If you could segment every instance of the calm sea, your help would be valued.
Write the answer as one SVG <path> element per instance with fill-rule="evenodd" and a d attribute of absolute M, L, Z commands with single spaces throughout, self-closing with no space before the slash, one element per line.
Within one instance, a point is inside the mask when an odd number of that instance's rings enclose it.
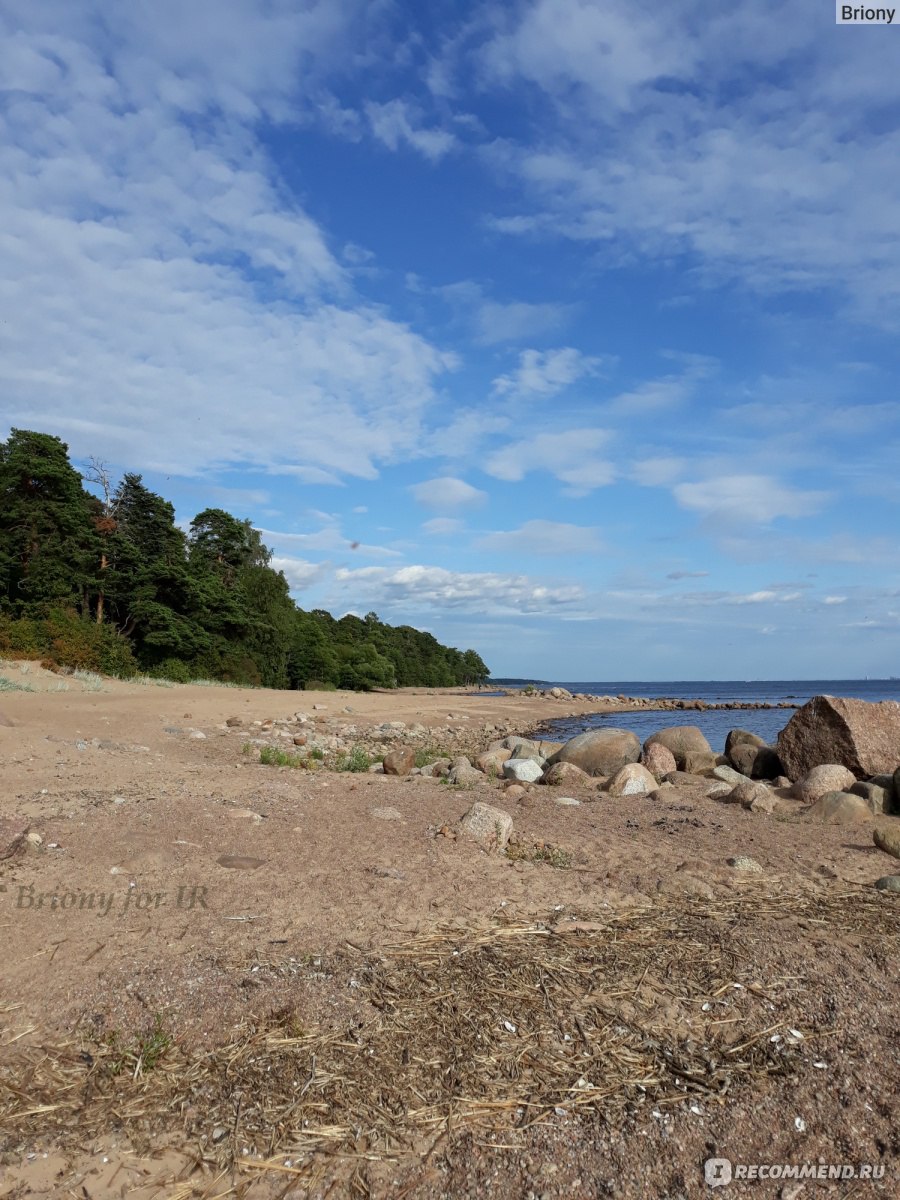
<path fill-rule="evenodd" d="M 560 681 L 540 686 L 561 686 L 571 691 L 596 695 L 704 700 L 709 703 L 760 702 L 775 704 L 783 701 L 800 706 L 817 694 L 857 698 L 873 702 L 885 700 L 900 701 L 900 679 L 866 680 L 715 681 L 680 681 L 646 682 L 624 681 L 582 682 Z M 702 729 L 714 750 L 722 752 L 728 730 L 738 727 L 758 734 L 770 743 L 774 743 L 780 731 L 792 716 L 792 710 L 778 709 L 747 710 L 639 712 L 583 716 L 550 721 L 540 728 L 555 740 L 564 740 L 586 730 L 608 726 L 631 729 L 642 741 L 661 728 L 676 724 L 693 724 Z"/>

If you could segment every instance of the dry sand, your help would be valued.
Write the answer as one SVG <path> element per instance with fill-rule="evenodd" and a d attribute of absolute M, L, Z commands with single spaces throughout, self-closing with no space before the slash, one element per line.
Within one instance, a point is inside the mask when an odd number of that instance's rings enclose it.
<path fill-rule="evenodd" d="M 714 1155 L 749 1163 L 873 1164 L 885 1177 L 874 1182 L 734 1183 L 727 1193 L 797 1197 L 899 1194 L 900 1007 L 897 967 L 899 900 L 870 886 L 897 863 L 872 845 L 870 828 L 812 825 L 797 807 L 766 817 L 686 791 L 669 800 L 607 797 L 590 784 L 566 793 L 581 804 L 560 806 L 558 789 L 537 787 L 510 804 L 494 780 L 458 790 L 437 780 L 266 767 L 241 751 L 259 721 L 308 713 L 308 730 L 399 721 L 455 731 L 457 743 L 483 748 L 497 723 L 525 732 L 550 717 L 597 709 L 599 705 L 417 689 L 367 695 L 104 683 L 96 691 L 34 669 L 14 676 L 37 690 L 0 694 L 1 817 L 21 817 L 42 840 L 0 863 L 0 1195 L 69 1196 L 669 1197 L 707 1195 L 702 1163 Z M 512 814 L 519 846 L 511 859 L 451 833 L 474 799 L 493 803 Z M 136 1062 L 155 1030 L 168 1043 L 157 1065 Z M 763 871 L 741 873 L 726 864 L 735 855 L 752 855 Z"/>

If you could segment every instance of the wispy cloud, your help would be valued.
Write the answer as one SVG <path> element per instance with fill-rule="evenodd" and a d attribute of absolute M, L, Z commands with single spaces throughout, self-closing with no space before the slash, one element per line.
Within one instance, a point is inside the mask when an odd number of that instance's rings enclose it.
<path fill-rule="evenodd" d="M 376 603 L 413 611 L 418 607 L 455 610 L 462 609 L 478 613 L 540 614 L 556 612 L 581 600 L 585 590 L 579 585 L 546 585 L 524 575 L 507 575 L 491 573 L 459 572 L 433 566 L 412 565 L 393 570 L 378 567 L 336 570 L 335 583 L 346 592 L 367 598 L 366 603 Z"/>
<path fill-rule="evenodd" d="M 538 519 L 526 522 L 518 529 L 488 533 L 476 539 L 475 545 L 478 549 L 497 553 L 519 555 L 525 557 L 529 555 L 563 555 L 568 557 L 599 553 L 604 547 L 596 528 Z"/>
<path fill-rule="evenodd" d="M 718 477 L 695 483 L 682 483 L 674 486 L 673 493 L 679 505 L 723 525 L 768 524 L 779 517 L 798 518 L 809 516 L 820 511 L 828 499 L 828 493 L 821 491 L 805 491 L 787 486 L 768 476 L 736 474 Z"/>
<path fill-rule="evenodd" d="M 518 367 L 511 373 L 499 376 L 493 382 L 493 392 L 499 396 L 511 395 L 525 398 L 545 398 L 554 396 L 584 377 L 595 374 L 600 370 L 603 360 L 597 357 L 588 356 L 572 346 L 544 351 L 529 348 L 520 354 Z"/>
<path fill-rule="evenodd" d="M 410 490 L 418 503 L 429 508 L 443 510 L 474 507 L 482 504 L 488 499 L 486 493 L 457 478 L 445 476 L 436 478 L 411 486 Z"/>
<path fill-rule="evenodd" d="M 543 470 L 552 473 L 574 494 L 582 495 L 612 482 L 616 474 L 613 464 L 598 452 L 607 448 L 611 437 L 608 431 L 594 428 L 586 428 L 557 433 L 543 433 L 512 443 L 490 455 L 484 464 L 487 473 L 499 479 L 512 482 L 521 480 L 531 471 Z"/>

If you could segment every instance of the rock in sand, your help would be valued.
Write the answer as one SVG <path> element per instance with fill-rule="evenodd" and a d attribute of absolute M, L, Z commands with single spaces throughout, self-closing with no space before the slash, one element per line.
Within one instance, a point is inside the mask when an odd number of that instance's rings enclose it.
<path fill-rule="evenodd" d="M 875 703 L 849 698 L 817 696 L 797 711 L 779 736 L 777 749 L 787 775 L 797 780 L 821 763 L 838 763 L 850 770 L 857 779 L 895 770 L 900 762 L 900 703 L 893 701 Z"/>

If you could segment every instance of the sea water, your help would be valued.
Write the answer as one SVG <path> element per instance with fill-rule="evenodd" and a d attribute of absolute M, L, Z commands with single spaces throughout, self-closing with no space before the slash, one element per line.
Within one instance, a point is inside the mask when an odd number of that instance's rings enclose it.
<path fill-rule="evenodd" d="M 858 680 L 712 681 L 625 681 L 579 682 L 563 681 L 538 684 L 542 688 L 560 686 L 570 691 L 595 695 L 700 700 L 713 705 L 734 702 L 777 704 L 784 702 L 800 707 L 815 695 L 852 697 L 874 702 L 885 700 L 900 701 L 900 679 Z M 595 714 L 549 720 L 539 726 L 547 738 L 562 741 L 590 729 L 613 727 L 630 729 L 643 741 L 659 729 L 678 724 L 695 725 L 703 731 L 714 751 L 722 752 L 729 729 L 741 728 L 757 734 L 773 745 L 780 731 L 793 715 L 793 709 L 769 708 L 732 710 L 674 710 Z"/>

